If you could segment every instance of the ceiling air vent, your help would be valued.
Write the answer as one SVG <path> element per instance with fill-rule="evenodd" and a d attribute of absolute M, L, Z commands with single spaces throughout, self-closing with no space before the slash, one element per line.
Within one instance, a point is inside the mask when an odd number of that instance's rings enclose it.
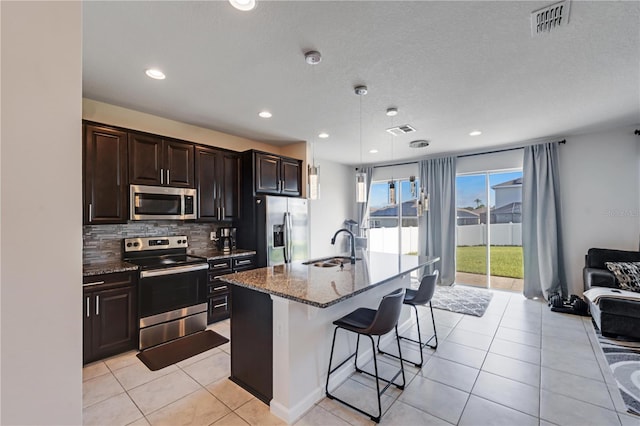
<path fill-rule="evenodd" d="M 414 140 L 409 143 L 409 147 L 414 148 L 423 148 L 429 146 L 430 142 L 427 140 Z"/>
<path fill-rule="evenodd" d="M 411 126 L 407 124 L 398 126 L 386 129 L 386 131 L 392 134 L 392 135 L 397 136 L 406 134 L 411 133 L 416 131 L 416 129 Z"/>
<path fill-rule="evenodd" d="M 531 15 L 531 30 L 533 36 L 541 34 L 545 32 L 549 32 L 557 27 L 568 25 L 569 20 L 570 4 L 570 0 L 564 0 L 535 11 Z"/>

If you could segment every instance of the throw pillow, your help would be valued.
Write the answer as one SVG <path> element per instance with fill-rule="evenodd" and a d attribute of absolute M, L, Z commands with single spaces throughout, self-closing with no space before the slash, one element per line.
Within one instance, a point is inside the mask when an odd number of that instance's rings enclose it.
<path fill-rule="evenodd" d="M 614 274 L 620 285 L 620 289 L 637 292 L 640 292 L 640 262 L 606 262 L 605 264 L 610 271 Z"/>

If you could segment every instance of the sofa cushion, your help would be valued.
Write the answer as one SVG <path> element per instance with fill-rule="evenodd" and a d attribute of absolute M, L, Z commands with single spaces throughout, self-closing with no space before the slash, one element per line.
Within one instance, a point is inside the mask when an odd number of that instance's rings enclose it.
<path fill-rule="evenodd" d="M 605 265 L 616 277 L 619 283 L 620 289 L 637 292 L 640 292 L 640 262 L 606 262 Z"/>
<path fill-rule="evenodd" d="M 590 248 L 586 256 L 586 267 L 593 268 L 607 269 L 605 262 L 640 262 L 640 252 L 597 248 Z"/>

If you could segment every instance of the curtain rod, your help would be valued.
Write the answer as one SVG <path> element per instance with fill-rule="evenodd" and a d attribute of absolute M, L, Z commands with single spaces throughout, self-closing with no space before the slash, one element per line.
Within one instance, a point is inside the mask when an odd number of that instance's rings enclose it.
<path fill-rule="evenodd" d="M 473 156 L 480 155 L 497 153 L 510 151 L 522 149 L 525 147 L 523 146 L 519 147 L 517 147 L 502 149 L 484 152 L 468 154 L 460 155 L 457 156 L 457 158 L 460 158 Z M 557 143 L 561 144 L 565 144 L 566 143 L 566 139 L 564 139 L 557 142 Z"/>
<path fill-rule="evenodd" d="M 472 156 L 488 154 L 504 152 L 522 149 L 525 147 L 523 146 L 519 147 L 515 147 L 496 150 L 491 151 L 459 155 L 455 157 L 459 158 L 468 157 Z M 373 166 L 373 168 L 378 168 L 391 167 L 405 165 L 414 164 L 418 164 L 418 161 L 410 161 L 412 162 L 407 162 L 391 164 L 383 165 Z M 561 140 L 557 142 L 560 144 L 566 144 L 566 139 Z M 640 136 L 640 130 L 636 130 L 635 133 Z"/>

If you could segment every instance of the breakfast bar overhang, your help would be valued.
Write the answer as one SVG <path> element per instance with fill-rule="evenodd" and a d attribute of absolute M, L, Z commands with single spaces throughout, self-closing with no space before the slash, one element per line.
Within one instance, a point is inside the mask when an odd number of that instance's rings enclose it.
<path fill-rule="evenodd" d="M 422 275 L 424 269 L 432 266 L 440 258 L 432 257 L 371 252 L 360 250 L 355 264 L 351 264 L 348 257 L 320 259 L 313 261 L 272 266 L 224 276 L 219 278 L 232 285 L 231 358 L 231 379 L 270 406 L 271 412 L 289 423 L 293 423 L 323 397 L 333 330 L 332 322 L 359 307 L 377 308 L 382 296 L 400 287 L 411 287 L 411 272 Z M 340 335 L 336 347 L 336 360 L 346 356 L 356 348 L 354 336 Z M 400 331 L 410 326 L 409 309 L 404 309 L 397 326 Z M 333 374 L 339 383 L 352 372 L 346 364 L 343 369 Z M 362 360 L 372 357 L 371 349 L 361 350 Z"/>

